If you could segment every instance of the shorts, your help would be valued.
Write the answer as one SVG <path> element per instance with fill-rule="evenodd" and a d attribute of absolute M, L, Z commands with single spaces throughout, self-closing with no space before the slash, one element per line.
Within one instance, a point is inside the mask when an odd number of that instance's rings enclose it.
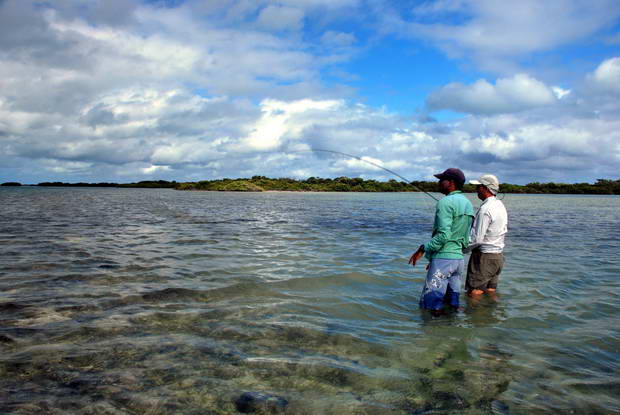
<path fill-rule="evenodd" d="M 502 253 L 482 253 L 478 248 L 472 251 L 468 264 L 466 283 L 466 290 L 469 291 L 475 289 L 483 290 L 488 289 L 496 289 L 498 284 L 499 276 L 502 270 L 504 263 L 504 257 Z"/>
<path fill-rule="evenodd" d="M 464 259 L 443 259 L 433 258 L 430 263 L 420 301 L 420 307 L 425 309 L 438 310 L 446 303 L 454 307 L 459 307 L 459 298 L 461 286 L 461 278 L 464 268 Z"/>

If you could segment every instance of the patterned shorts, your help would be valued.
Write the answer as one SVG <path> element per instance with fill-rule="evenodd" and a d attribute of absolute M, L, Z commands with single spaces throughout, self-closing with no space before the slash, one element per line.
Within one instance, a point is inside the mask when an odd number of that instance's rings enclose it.
<path fill-rule="evenodd" d="M 431 260 L 422 294 L 420 301 L 420 307 L 425 309 L 436 310 L 441 309 L 446 303 L 454 307 L 459 307 L 459 297 L 461 286 L 461 278 L 464 268 L 464 259 L 439 259 L 435 258 Z"/>

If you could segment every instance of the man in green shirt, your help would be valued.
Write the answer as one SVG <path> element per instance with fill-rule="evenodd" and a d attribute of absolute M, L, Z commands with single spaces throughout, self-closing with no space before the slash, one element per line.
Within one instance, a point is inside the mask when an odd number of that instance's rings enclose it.
<path fill-rule="evenodd" d="M 432 237 L 430 241 L 421 245 L 415 253 L 409 258 L 409 263 L 414 266 L 423 255 L 430 261 L 425 284 L 420 302 L 421 308 L 428 309 L 435 315 L 441 314 L 445 302 L 454 308 L 458 308 L 461 285 L 461 278 L 464 268 L 463 249 L 467 248 L 470 230 L 474 215 L 472 203 L 461 193 L 466 178 L 461 170 L 454 168 L 450 168 L 434 176 L 440 179 L 438 183 L 440 192 L 447 196 L 437 202 Z"/>

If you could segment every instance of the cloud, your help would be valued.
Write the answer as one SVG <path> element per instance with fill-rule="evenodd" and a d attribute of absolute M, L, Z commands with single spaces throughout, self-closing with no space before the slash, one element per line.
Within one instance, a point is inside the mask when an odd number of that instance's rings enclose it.
<path fill-rule="evenodd" d="M 452 83 L 429 95 L 427 99 L 427 106 L 432 110 L 449 109 L 459 112 L 478 114 L 494 114 L 516 112 L 536 107 L 554 104 L 557 100 L 555 91 L 543 83 L 525 74 L 518 74 L 510 78 L 499 78 L 494 86 L 485 80 L 479 80 L 469 86 L 458 83 Z"/>
<path fill-rule="evenodd" d="M 345 7 L 354 6 L 361 2 L 358 0 L 281 0 L 281 3 L 289 5 L 298 5 L 307 9 L 314 8 L 341 8 Z"/>
<path fill-rule="evenodd" d="M 338 47 L 346 47 L 351 45 L 356 42 L 356 38 L 354 34 L 350 33 L 339 32 L 331 31 L 326 31 L 321 37 L 321 42 L 327 46 Z"/>
<path fill-rule="evenodd" d="M 78 111 L 94 95 L 112 88 L 116 89 L 136 85 L 166 84 L 174 86 L 193 85 L 208 94 L 257 97 L 296 98 L 337 95 L 347 91 L 337 84 L 331 89 L 325 88 L 319 80 L 322 66 L 341 60 L 344 56 L 324 51 L 317 60 L 296 37 L 281 36 L 256 29 L 256 24 L 231 28 L 219 27 L 197 20 L 191 13 L 190 5 L 171 10 L 142 6 L 133 10 L 131 26 L 94 25 L 84 18 L 67 18 L 68 13 L 46 6 L 35 7 L 29 2 L 6 1 L 2 5 L 0 32 L 0 57 L 3 63 L 0 73 L 4 79 L 5 96 L 21 108 L 37 106 L 42 110 L 60 105 L 66 113 Z M 269 24 L 289 25 L 304 16 L 289 7 L 276 12 L 267 7 L 262 15 L 274 18 Z"/>
<path fill-rule="evenodd" d="M 533 123 L 521 118 L 521 125 L 508 131 L 490 131 L 481 136 L 470 136 L 462 142 L 459 149 L 468 169 L 475 172 L 494 171 L 505 178 L 515 180 L 520 176 L 529 177 L 535 171 L 545 171 L 550 180 L 566 180 L 567 176 L 576 179 L 587 175 L 592 177 L 592 173 L 601 177 L 609 177 L 614 174 L 615 165 L 620 162 L 620 147 L 616 144 L 620 134 L 614 130 L 619 123 L 596 120 L 565 120 L 564 125 L 557 122 L 545 122 Z M 587 169 L 595 170 L 588 175 Z"/>
<path fill-rule="evenodd" d="M 397 30 L 412 37 L 421 37 L 429 40 L 444 50 L 450 57 L 471 59 L 483 69 L 504 72 L 515 71 L 519 59 L 535 53 L 549 50 L 584 38 L 604 29 L 620 16 L 620 3 L 614 0 L 561 0 L 546 2 L 527 0 L 512 3 L 508 6 L 503 2 L 491 0 L 460 0 L 425 3 L 421 6 L 414 8 L 409 18 L 398 18 L 398 24 L 394 24 L 394 16 L 385 24 L 386 30 Z"/>
<path fill-rule="evenodd" d="M 594 93 L 611 94 L 616 94 L 620 93 L 620 57 L 616 57 L 605 60 L 595 69 L 595 71 L 588 75 L 586 79 L 587 85 Z"/>
<path fill-rule="evenodd" d="M 258 104 L 222 97 L 209 99 L 194 96 L 186 91 L 151 91 L 143 95 L 134 91 L 107 97 L 99 108 L 115 108 L 113 122 L 90 126 L 87 118 L 39 120 L 27 117 L 13 124 L 6 123 L 7 136 L 1 139 L 0 153 L 9 159 L 21 158 L 23 167 L 28 170 L 37 160 L 43 181 L 56 174 L 83 180 L 93 174 L 105 174 L 100 180 L 137 180 L 143 177 L 174 180 L 197 180 L 220 177 L 250 177 L 257 174 L 276 177 L 343 176 L 388 179 L 396 177 L 367 163 L 338 155 L 310 151 L 317 148 L 325 148 L 356 155 L 392 170 L 410 180 L 433 180 L 432 174 L 454 164 L 462 168 L 471 176 L 491 171 L 507 182 L 526 182 L 544 171 L 548 178 L 565 181 L 612 177 L 620 160 L 620 122 L 616 119 L 579 117 L 574 102 L 557 104 L 565 107 L 535 108 L 518 113 L 469 116 L 452 122 L 416 124 L 394 113 L 340 100 L 265 100 Z M 58 125 L 41 138 L 31 129 L 33 125 L 49 125 L 53 122 Z M 554 117 L 547 116 L 549 110 L 557 111 Z M 0 120 L 6 119 L 0 111 Z"/>
<path fill-rule="evenodd" d="M 382 169 L 378 166 L 382 166 L 385 167 L 385 163 L 378 159 L 373 157 L 363 156 L 358 159 L 354 158 L 349 158 L 341 160 L 335 163 L 335 168 L 338 169 L 349 170 L 353 169 L 358 170 L 365 170 L 378 171 Z"/>
<path fill-rule="evenodd" d="M 193 16 L 205 20 L 219 28 L 232 27 L 250 29 L 258 28 L 263 31 L 272 31 L 277 32 L 283 30 L 295 31 L 303 28 L 308 19 L 318 20 L 322 24 L 333 21 L 342 20 L 343 10 L 355 10 L 363 2 L 359 0 L 282 0 L 275 2 L 271 0 L 224 0 L 207 2 L 202 0 L 185 0 L 176 5 L 166 9 L 167 14 L 172 9 L 185 10 Z"/>
<path fill-rule="evenodd" d="M 273 30 L 299 30 L 303 25 L 303 18 L 304 14 L 303 11 L 295 7 L 275 6 L 270 5 L 261 10 L 258 17 L 257 22 L 260 27 L 267 28 Z"/>
<path fill-rule="evenodd" d="M 152 165 L 148 167 L 142 168 L 142 172 L 145 174 L 152 175 L 150 174 L 168 171 L 171 169 L 167 166 L 162 166 Z"/>
<path fill-rule="evenodd" d="M 58 160 L 52 159 L 47 160 L 41 160 L 41 163 L 47 171 L 55 173 L 64 174 L 76 174 L 87 172 L 93 165 L 93 163 L 75 161 L 77 162 L 70 161 L 66 161 L 62 162 Z"/>
<path fill-rule="evenodd" d="M 233 146 L 233 149 L 240 151 L 273 150 L 281 146 L 284 139 L 299 139 L 308 124 L 306 120 L 314 113 L 328 114 L 339 109 L 344 105 L 342 101 L 322 101 L 304 100 L 289 102 L 278 101 L 269 99 L 262 102 L 261 107 L 262 117 L 256 122 L 255 127 L 247 137 L 243 138 L 238 145 Z"/>
<path fill-rule="evenodd" d="M 571 90 L 567 89 L 565 89 L 556 86 L 551 88 L 554 94 L 558 100 L 562 99 L 571 93 Z"/>
<path fill-rule="evenodd" d="M 31 166 L 28 160 L 54 160 L 43 164 L 40 172 L 87 174 L 173 174 L 178 166 L 221 166 L 220 160 L 229 156 L 234 159 L 234 148 L 244 142 L 249 149 L 262 150 L 272 148 L 265 136 L 280 122 L 287 123 L 279 117 L 261 118 L 261 111 L 271 111 L 268 104 L 258 106 L 251 101 L 268 96 L 272 100 L 284 99 L 291 103 L 285 110 L 295 114 L 299 102 L 322 102 L 314 99 L 347 94 L 347 89 L 334 83 L 328 90 L 320 80 L 321 66 L 343 58 L 323 50 L 317 60 L 295 36 L 281 36 L 268 31 L 284 29 L 300 30 L 304 11 L 325 8 L 335 13 L 339 6 L 350 7 L 355 1 L 331 2 L 312 1 L 275 7 L 265 2 L 243 8 L 243 2 L 230 2 L 226 12 L 235 13 L 248 22 L 230 27 L 205 20 L 205 13 L 221 13 L 224 9 L 215 7 L 194 15 L 200 3 L 191 1 L 178 7 L 154 7 L 133 2 L 121 8 L 126 18 L 117 13 L 109 2 L 95 1 L 86 5 L 70 0 L 54 3 L 44 3 L 10 0 L 0 2 L 0 155 L 3 164 Z M 86 163 L 92 170 L 74 168 L 80 162 Z"/>

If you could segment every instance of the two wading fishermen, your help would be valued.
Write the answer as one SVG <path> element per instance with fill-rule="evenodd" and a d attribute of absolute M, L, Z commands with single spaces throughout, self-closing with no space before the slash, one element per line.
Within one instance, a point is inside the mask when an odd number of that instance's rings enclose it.
<path fill-rule="evenodd" d="M 507 225 L 507 214 L 502 202 L 495 197 L 499 188 L 499 182 L 495 176 L 485 175 L 478 180 L 471 180 L 470 184 L 475 184 L 478 196 L 484 202 L 474 220 L 473 206 L 461 192 L 466 178 L 461 170 L 454 168 L 449 168 L 442 173 L 434 175 L 439 179 L 439 190 L 446 196 L 437 202 L 431 240 L 417 249 L 408 260 L 413 267 L 423 255 L 430 261 L 425 283 L 420 301 L 421 308 L 428 309 L 435 315 L 442 314 L 445 303 L 454 309 L 458 308 L 462 274 L 464 269 L 464 252 L 472 252 L 468 266 L 466 286 L 469 295 L 477 295 L 487 292 L 494 292 L 497 286 L 497 280 L 503 264 L 502 252 Z"/>

